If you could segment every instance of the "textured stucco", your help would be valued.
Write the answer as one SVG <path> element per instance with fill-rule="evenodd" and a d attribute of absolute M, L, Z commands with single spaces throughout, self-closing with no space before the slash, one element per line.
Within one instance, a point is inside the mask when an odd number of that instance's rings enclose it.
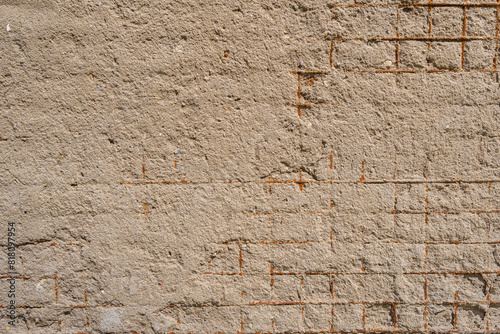
<path fill-rule="evenodd" d="M 363 0 L 343 1 L 87 0 L 0 0 L 0 218 L 0 243 L 5 249 L 0 262 L 0 333 L 262 333 L 475 332 L 500 331 L 500 95 L 497 69 L 500 3 L 493 0 L 445 1 Z M 9 275 L 7 256 L 8 222 L 16 224 L 16 275 Z M 9 278 L 16 281 L 16 326 L 8 325 Z"/>

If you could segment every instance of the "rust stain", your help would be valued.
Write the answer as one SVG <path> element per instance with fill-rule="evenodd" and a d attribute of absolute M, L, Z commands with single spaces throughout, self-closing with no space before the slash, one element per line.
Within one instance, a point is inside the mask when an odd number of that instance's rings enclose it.
<path fill-rule="evenodd" d="M 398 317 L 397 316 L 397 304 L 395 303 L 393 304 L 392 305 L 392 317 L 393 327 L 396 328 L 397 328 Z"/>
<path fill-rule="evenodd" d="M 367 308 L 363 307 L 362 318 L 362 323 L 364 332 L 366 329 L 366 309 Z"/>
<path fill-rule="evenodd" d="M 141 213 L 139 214 L 144 214 L 148 215 L 146 214 L 151 214 L 151 211 L 147 211 L 147 204 L 145 203 L 143 203 L 143 210 L 145 210 Z"/>
<path fill-rule="evenodd" d="M 243 259 L 242 252 L 242 248 L 240 244 L 239 249 L 239 274 L 241 277 L 243 273 L 242 272 Z"/>
<path fill-rule="evenodd" d="M 466 36 L 467 15 L 467 8 L 465 5 L 463 8 L 463 16 L 462 35 L 464 39 Z M 462 40 L 461 51 L 462 51 L 461 58 L 461 67 L 462 71 L 464 69 L 465 51 L 465 40 L 466 39 Z M 468 0 L 464 1 L 467 2 L 467 1 Z"/>
<path fill-rule="evenodd" d="M 57 274 L 55 274 L 53 278 L 54 280 L 55 291 L 55 295 L 56 303 L 58 303 L 59 297 L 59 289 L 57 281 Z"/>
<path fill-rule="evenodd" d="M 329 59 L 330 63 L 330 68 L 333 68 L 333 40 L 332 42 L 331 40 L 330 45 Z M 333 17 L 332 15 L 332 19 L 333 21 Z"/>
<path fill-rule="evenodd" d="M 496 7 L 499 5 L 491 2 L 464 3 L 452 2 L 445 2 L 447 1 L 439 2 L 434 2 L 431 0 L 423 3 L 416 2 L 400 3 L 349 3 L 329 4 L 329 7 L 333 8 L 340 7 Z"/>
<path fill-rule="evenodd" d="M 496 44 L 496 50 L 499 50 L 499 41 L 500 21 L 500 7 L 497 7 L 495 14 L 496 18 L 496 26 L 495 30 Z M 498 56 L 498 52 L 495 52 L 494 61 L 494 66 L 493 64 L 494 70 L 497 70 Z M 497 0 L 497 5 L 500 5 L 500 0 Z"/>

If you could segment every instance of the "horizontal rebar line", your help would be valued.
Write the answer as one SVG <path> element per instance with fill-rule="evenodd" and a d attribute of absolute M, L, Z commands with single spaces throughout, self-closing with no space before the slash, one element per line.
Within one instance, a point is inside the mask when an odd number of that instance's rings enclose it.
<path fill-rule="evenodd" d="M 332 71 L 329 70 L 327 71 L 320 70 L 293 70 L 289 72 L 292 74 L 326 74 Z"/>
<path fill-rule="evenodd" d="M 359 4 L 355 3 L 347 4 L 331 4 L 330 6 L 331 8 L 346 7 L 500 7 L 500 3 L 481 2 L 475 3 L 468 3 L 446 2 L 439 3 L 433 2 L 427 2 L 423 3 L 396 3 L 392 4 L 388 3 L 363 3 Z"/>
<path fill-rule="evenodd" d="M 196 305 L 174 304 L 167 305 L 171 308 L 178 307 L 194 308 L 198 307 L 202 308 L 219 307 L 230 307 L 253 306 L 264 306 L 262 305 L 276 306 L 311 305 L 347 305 L 351 304 L 360 305 L 437 305 L 441 305 L 445 306 L 454 305 L 464 306 L 477 305 L 500 305 L 500 301 L 487 301 L 469 302 L 465 301 L 439 302 L 428 301 L 412 302 L 379 301 L 327 301 L 323 302 L 301 301 L 257 301 L 253 302 L 250 302 L 238 304 L 214 304 Z"/>
<path fill-rule="evenodd" d="M 457 215 L 465 213 L 475 214 L 488 213 L 500 213 L 500 209 L 495 209 L 493 210 L 464 210 L 456 211 L 446 210 L 438 211 L 440 210 L 431 211 L 433 210 L 423 211 L 398 211 L 400 210 L 382 211 L 382 210 L 375 212 L 361 212 L 367 214 L 379 214 L 383 213 L 388 214 L 448 214 Z M 254 215 L 264 215 L 287 214 L 318 214 L 341 215 L 348 215 L 357 214 L 360 212 L 342 211 L 333 211 L 327 210 L 321 211 L 282 211 L 260 212 L 242 212 Z"/>
<path fill-rule="evenodd" d="M 462 183 L 466 184 L 477 183 L 496 183 L 500 182 L 500 179 L 493 179 L 463 180 L 459 179 L 439 180 L 435 179 L 425 180 L 392 180 L 388 179 L 378 180 L 332 180 L 334 179 L 326 180 L 276 180 L 268 179 L 245 181 L 236 180 L 220 181 L 209 181 L 211 180 L 202 181 L 188 180 L 182 179 L 180 180 L 145 180 L 121 181 L 120 184 L 133 184 L 137 185 L 148 184 L 190 184 L 194 185 L 213 184 L 250 184 L 254 183 L 259 184 L 318 184 L 324 183 L 329 184 L 441 184 L 458 184 Z"/>
<path fill-rule="evenodd" d="M 500 244 L 500 240 L 490 241 L 472 241 L 468 242 L 456 241 L 440 241 L 410 242 L 401 242 L 396 240 L 392 240 L 366 241 L 360 240 L 358 241 L 349 241 L 349 244 L 355 243 L 370 244 L 389 244 L 394 243 L 402 245 L 470 245 L 479 245 L 496 244 Z M 280 245 L 297 244 L 301 244 L 342 243 L 341 241 L 331 240 L 325 240 L 327 239 L 315 241 L 305 240 L 296 241 L 292 240 L 284 241 L 271 241 L 273 240 L 265 241 L 267 240 L 259 241 L 233 241 L 221 243 L 224 245 Z"/>
<path fill-rule="evenodd" d="M 370 329 L 348 330 L 333 330 L 323 330 L 287 331 L 283 332 L 275 331 L 261 331 L 255 332 L 241 331 L 237 331 L 236 334 L 304 334 L 399 334 L 403 333 L 414 334 L 451 334 L 455 333 L 480 334 L 489 333 L 496 334 L 500 333 L 500 330 L 482 330 L 474 331 L 468 330 L 464 331 L 460 330 L 452 330 L 444 331 L 428 329 L 429 330 L 414 330 L 390 329 L 386 330 L 378 329 Z M 221 334 L 221 332 L 217 332 L 215 333 L 206 333 L 209 334 Z M 170 334 L 178 334 L 173 332 Z"/>
<path fill-rule="evenodd" d="M 410 74 L 423 73 L 499 73 L 500 70 L 477 70 L 473 71 L 463 70 L 439 70 L 435 69 L 421 70 L 401 70 L 399 69 L 389 70 L 344 70 L 340 69 L 338 71 L 350 73 L 393 73 L 397 74 L 399 73 L 403 74 L 406 73 Z"/>
<path fill-rule="evenodd" d="M 443 301 L 439 302 L 429 301 L 405 302 L 395 301 L 327 301 L 323 302 L 301 301 L 256 301 L 238 304 L 208 304 L 200 305 L 170 304 L 166 307 L 193 308 L 226 307 L 257 306 L 267 305 L 272 306 L 315 305 L 347 305 L 351 304 L 360 305 L 440 305 L 446 306 L 453 305 L 465 306 L 476 305 L 500 305 L 500 301 Z M 116 307 L 127 307 L 124 305 L 116 305 L 110 304 L 98 305 L 83 304 L 79 305 L 16 305 L 16 308 L 22 308 L 27 309 L 52 307 L 65 308 L 83 308 Z M 0 305 L 0 308 L 8 308 L 8 305 Z"/>
<path fill-rule="evenodd" d="M 365 270 L 365 271 L 350 272 L 342 271 L 325 271 L 320 272 L 312 271 L 290 272 L 274 271 L 272 272 L 205 272 L 204 275 L 226 275 L 257 276 L 280 275 L 290 275 L 294 276 L 309 275 L 467 275 L 490 274 L 500 274 L 500 270 L 467 271 L 418 271 L 396 272 L 378 272 Z"/>
<path fill-rule="evenodd" d="M 454 274 L 460 275 L 483 274 L 500 274 L 500 270 L 494 271 L 488 270 L 490 271 L 437 271 L 415 272 L 389 273 L 385 272 L 368 272 L 364 271 L 360 272 L 343 272 L 339 271 L 331 272 L 308 272 L 310 271 L 295 273 L 297 272 L 285 272 L 273 271 L 273 275 L 363 275 L 367 274 L 376 275 L 398 275 L 402 274 L 406 275 L 423 274 L 433 275 Z M 29 275 L 1 275 L 0 279 L 22 279 L 26 280 L 33 279 L 54 279 L 54 277 L 43 276 L 41 277 L 37 277 Z M 90 275 L 77 276 L 59 277 L 56 278 L 61 281 L 77 278 L 94 278 Z M 239 275 L 239 272 L 205 272 L 202 274 L 225 275 Z M 265 273 L 262 272 L 258 273 L 242 273 L 245 275 L 269 275 L 269 272 Z"/>
<path fill-rule="evenodd" d="M 305 334 L 398 334 L 402 333 L 415 334 L 454 334 L 452 333 L 460 334 L 458 333 L 477 334 L 492 333 L 496 334 L 500 333 L 500 330 L 476 330 L 478 331 L 468 330 L 465 331 L 461 330 L 450 330 L 446 331 L 429 329 L 425 330 L 416 330 L 390 329 L 386 330 L 380 329 L 370 329 L 348 330 L 333 330 L 316 330 L 294 331 L 287 331 L 283 332 L 275 331 L 261 331 L 255 332 L 241 331 L 237 331 L 236 334 Z M 221 332 L 217 332 L 215 333 L 206 333 L 209 334 L 221 334 Z M 173 332 L 169 334 L 178 334 Z"/>
<path fill-rule="evenodd" d="M 304 74 L 308 75 L 321 74 L 327 74 L 333 72 L 361 73 L 393 73 L 397 74 L 399 73 L 403 74 L 434 73 L 499 73 L 500 71 L 499 69 L 483 70 L 461 70 L 463 69 L 455 70 L 444 70 L 434 69 L 412 70 L 395 69 L 381 70 L 375 70 L 377 69 L 369 70 L 358 70 L 360 69 L 349 70 L 335 69 L 330 71 L 292 71 L 289 73 L 296 74 Z"/>
<path fill-rule="evenodd" d="M 488 40 L 499 40 L 500 37 L 494 36 L 409 36 L 391 37 L 372 37 L 368 38 L 362 37 L 342 37 L 326 38 L 323 40 L 330 41 L 369 41 L 367 42 L 376 41 L 423 41 L 427 42 L 432 41 L 443 41 L 441 42 L 451 41 L 460 42 L 465 41 Z"/>

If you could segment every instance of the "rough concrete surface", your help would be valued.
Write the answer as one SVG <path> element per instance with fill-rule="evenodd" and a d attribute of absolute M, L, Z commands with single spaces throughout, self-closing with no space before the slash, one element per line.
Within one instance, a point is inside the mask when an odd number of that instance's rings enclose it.
<path fill-rule="evenodd" d="M 3 249 L 0 266 L 0 333 L 360 333 L 383 332 L 443 333 L 500 332 L 500 178 L 499 3 L 495 0 L 414 0 L 293 0 L 289 1 L 185 0 L 0 0 L 0 243 Z M 15 321 L 9 325 L 12 300 L 15 304 Z M 16 245 L 9 248 L 9 229 Z M 16 263 L 10 268 L 11 252 Z"/>

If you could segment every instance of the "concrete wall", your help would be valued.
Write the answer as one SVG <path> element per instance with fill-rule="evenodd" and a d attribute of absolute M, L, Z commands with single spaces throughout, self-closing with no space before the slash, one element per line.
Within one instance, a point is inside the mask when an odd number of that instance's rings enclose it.
<path fill-rule="evenodd" d="M 6 0 L 0 2 L 0 242 L 5 250 L 1 258 L 0 333 L 323 333 L 388 331 L 397 332 L 500 332 L 500 144 L 500 102 L 498 73 L 499 3 L 494 0 L 475 1 L 331 0 L 256 1 Z M 8 227 L 15 227 L 15 267 L 8 267 Z M 8 323 L 12 299 L 16 306 L 15 326 Z M 8 296 L 14 281 L 15 299 Z"/>

